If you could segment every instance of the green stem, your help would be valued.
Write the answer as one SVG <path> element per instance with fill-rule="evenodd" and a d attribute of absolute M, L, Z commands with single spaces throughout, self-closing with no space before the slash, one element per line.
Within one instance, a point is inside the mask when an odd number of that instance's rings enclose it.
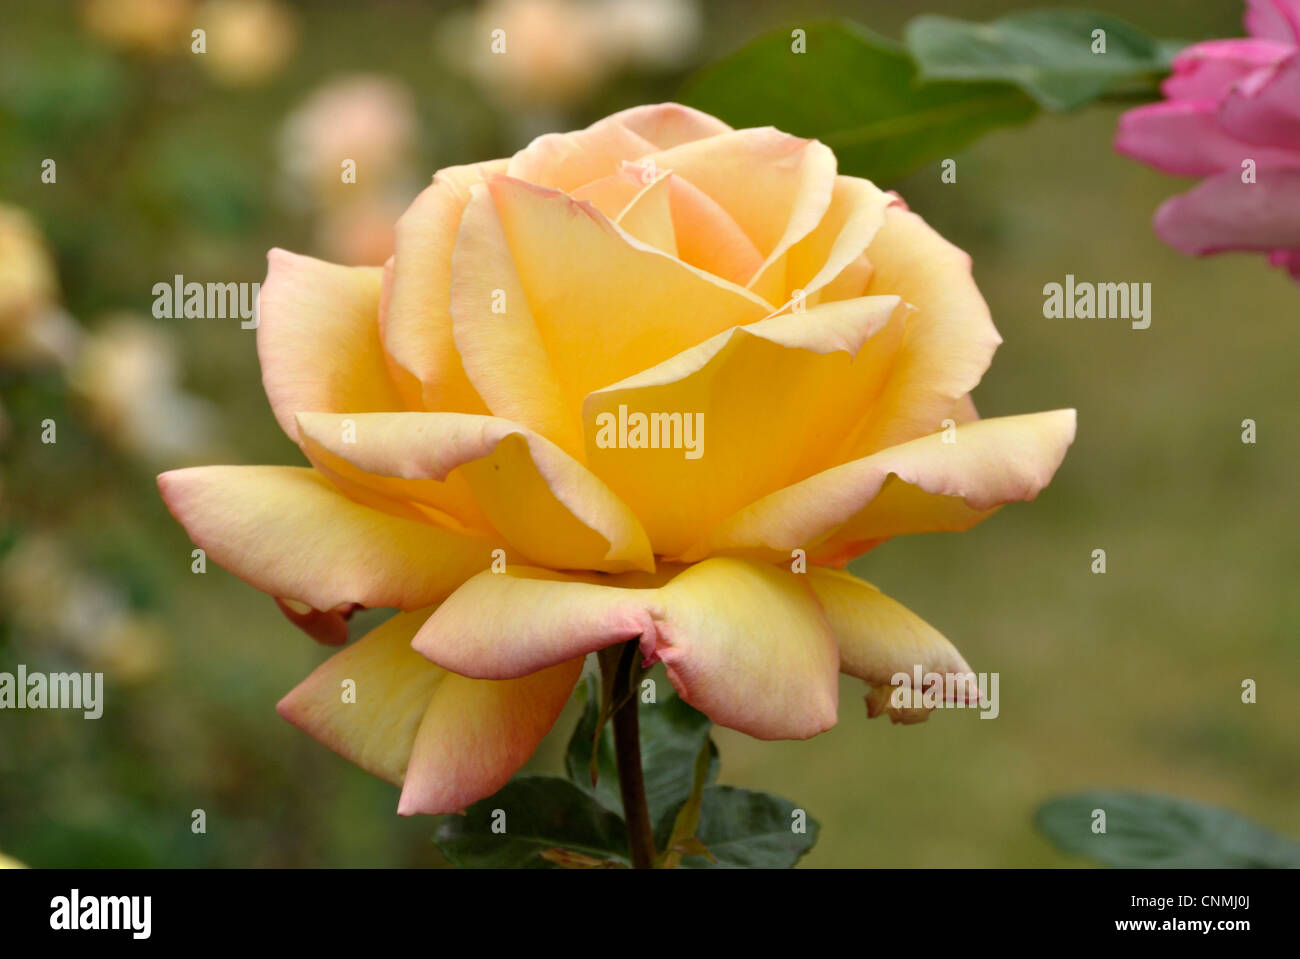
<path fill-rule="evenodd" d="M 612 719 L 618 775 L 633 868 L 645 869 L 652 868 L 656 853 L 646 794 L 640 751 L 638 705 L 635 684 L 638 673 L 639 640 L 635 639 L 625 644 L 611 670 L 606 670 L 604 680 L 611 684 Z"/>

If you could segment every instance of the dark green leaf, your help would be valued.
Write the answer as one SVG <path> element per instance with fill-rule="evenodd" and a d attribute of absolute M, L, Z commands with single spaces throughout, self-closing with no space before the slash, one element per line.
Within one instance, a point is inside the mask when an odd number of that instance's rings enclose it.
<path fill-rule="evenodd" d="M 795 804 L 770 794 L 725 786 L 709 786 L 704 791 L 696 835 L 716 860 L 716 864 L 699 855 L 687 855 L 680 861 L 683 868 L 751 867 L 762 868 L 791 868 L 815 844 L 819 830 L 819 824 L 809 816 L 803 816 L 805 832 L 796 832 Z"/>
<path fill-rule="evenodd" d="M 1015 13 L 988 23 L 974 23 L 931 14 L 913 19 L 906 28 L 906 40 L 924 78 L 937 80 L 1002 81 L 1017 84 L 1047 110 L 1068 110 L 1088 103 L 1119 81 L 1148 75 L 1154 97 L 1154 76 L 1168 69 L 1169 47 L 1114 16 L 1085 10 L 1047 9 Z M 1093 52 L 1093 30 L 1105 30 L 1105 53 Z"/>
<path fill-rule="evenodd" d="M 673 819 L 673 823 L 667 841 L 655 844 L 664 848 L 659 864 L 666 868 L 676 868 L 683 853 L 705 855 L 711 860 L 715 859 L 697 836 L 703 792 L 708 782 L 716 751 L 714 744 L 710 740 L 701 746 L 694 765 L 691 791 L 688 797 L 680 806 Z"/>
<path fill-rule="evenodd" d="M 1262 827 L 1231 811 L 1169 796 L 1095 791 L 1060 797 L 1041 806 L 1036 815 L 1036 825 L 1060 850 L 1113 867 L 1203 868 L 1300 867 L 1300 845 Z M 1095 810 L 1105 811 L 1105 833 L 1094 833 Z"/>
<path fill-rule="evenodd" d="M 683 95 L 685 102 L 712 113 L 737 127 L 774 126 L 792 133 L 820 139 L 836 152 L 841 172 L 888 184 L 927 163 L 947 157 L 993 128 L 1025 121 L 1036 113 L 1037 107 L 1025 93 L 1010 83 L 919 82 L 915 64 L 902 46 L 851 23 L 822 23 L 806 27 L 806 53 L 792 53 L 789 30 L 764 35 L 692 79 Z"/>
<path fill-rule="evenodd" d="M 654 702 L 638 704 L 643 773 L 652 823 L 658 824 L 667 816 L 669 832 L 672 818 L 690 794 L 695 759 L 709 737 L 711 722 L 671 691 Z M 592 786 L 590 777 L 592 741 L 599 715 L 598 681 L 589 674 L 579 693 L 586 706 L 571 738 L 566 756 L 566 771 L 571 781 L 613 812 L 622 812 L 611 725 L 606 723 L 597 746 L 597 784 Z M 709 783 L 716 779 L 720 765 L 716 748 L 710 744 Z"/>
<path fill-rule="evenodd" d="M 456 866 L 482 868 L 555 868 L 557 864 L 540 854 L 557 848 L 627 865 L 627 838 L 623 821 L 564 778 L 545 776 L 517 776 L 496 794 L 469 807 L 466 814 L 443 816 L 433 839 L 447 859 Z M 501 821 L 495 810 L 504 812 L 504 832 L 493 832 L 493 823 Z"/>

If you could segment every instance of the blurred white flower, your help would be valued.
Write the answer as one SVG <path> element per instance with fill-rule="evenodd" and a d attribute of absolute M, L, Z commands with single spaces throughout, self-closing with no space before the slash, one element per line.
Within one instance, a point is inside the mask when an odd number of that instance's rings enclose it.
<path fill-rule="evenodd" d="M 70 386 L 86 408 L 89 421 L 121 449 L 153 463 L 173 463 L 199 457 L 210 448 L 215 434 L 216 414 L 210 403 L 187 393 L 178 387 L 179 367 L 174 340 L 168 331 L 128 313 L 111 317 L 86 338 L 69 373 Z"/>
<path fill-rule="evenodd" d="M 699 10 L 693 0 L 489 0 L 470 11 L 459 11 L 446 19 L 439 33 L 439 48 L 450 63 L 471 76 L 507 105 L 515 107 L 557 108 L 579 101 L 615 71 L 631 67 L 657 69 L 679 65 L 695 46 L 700 32 Z"/>
<path fill-rule="evenodd" d="M 609 41 L 622 52 L 624 59 L 631 65 L 654 69 L 674 68 L 684 64 L 698 43 L 702 27 L 700 12 L 694 0 L 607 0 L 600 4 Z"/>
<path fill-rule="evenodd" d="M 161 623 L 155 617 L 132 610 L 124 593 L 103 579 L 78 567 L 63 547 L 49 534 L 37 532 L 24 536 L 0 563 L 0 595 L 8 616 L 23 638 L 46 644 L 75 657 L 95 669 L 109 673 L 117 681 L 127 683 L 144 680 L 157 671 L 165 656 L 166 636 Z"/>

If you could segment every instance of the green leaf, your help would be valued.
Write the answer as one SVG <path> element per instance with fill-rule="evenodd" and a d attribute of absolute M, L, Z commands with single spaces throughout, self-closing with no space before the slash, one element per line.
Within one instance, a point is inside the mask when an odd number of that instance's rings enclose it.
<path fill-rule="evenodd" d="M 659 865 L 665 868 L 677 868 L 683 854 L 703 855 L 716 862 L 716 860 L 697 836 L 703 792 L 706 787 L 713 758 L 713 744 L 710 739 L 699 751 L 694 765 L 691 792 L 675 814 L 668 838 L 664 843 L 656 843 L 664 848 Z"/>
<path fill-rule="evenodd" d="M 1059 111 L 1077 108 L 1102 94 L 1119 81 L 1146 76 L 1155 97 L 1155 76 L 1168 70 L 1170 46 L 1152 38 L 1121 19 L 1094 11 L 1045 9 L 1015 13 L 988 23 L 974 23 L 931 14 L 912 19 L 904 33 L 924 79 L 1009 82 L 1018 85 L 1046 109 Z M 1093 53 L 1093 30 L 1105 30 L 1105 53 Z"/>
<path fill-rule="evenodd" d="M 643 774 L 652 823 L 658 824 L 667 815 L 671 831 L 671 818 L 691 793 L 692 775 L 695 760 L 705 743 L 709 741 L 710 757 L 707 782 L 716 780 L 720 766 L 717 750 L 709 740 L 711 725 L 709 719 L 684 702 L 673 691 L 659 697 L 657 703 L 642 703 L 638 705 Z M 622 808 L 614 749 L 612 727 L 606 723 L 596 744 L 596 785 L 591 784 L 591 760 L 594 736 L 599 717 L 598 681 L 589 673 L 579 692 L 586 706 L 570 740 L 566 756 L 566 772 L 571 781 L 611 811 L 621 813 Z"/>
<path fill-rule="evenodd" d="M 1003 82 L 920 82 L 914 62 L 903 47 L 853 23 L 821 23 L 806 27 L 806 53 L 792 53 L 790 31 L 768 33 L 693 77 L 683 94 L 683 100 L 738 127 L 773 126 L 798 135 L 818 138 L 836 152 L 841 172 L 888 184 L 930 162 L 945 158 L 993 128 L 1024 122 L 1037 113 L 1036 103 L 1015 85 Z"/>
<path fill-rule="evenodd" d="M 686 855 L 679 864 L 683 868 L 790 868 L 815 844 L 819 830 L 818 822 L 805 815 L 806 832 L 794 832 L 796 806 L 788 800 L 770 794 L 715 784 L 704 789 L 696 835 L 717 861 L 712 862 L 700 855 Z"/>
<path fill-rule="evenodd" d="M 1115 867 L 1185 868 L 1300 868 L 1300 845 L 1229 810 L 1163 795 L 1093 791 L 1062 797 L 1045 803 L 1036 813 L 1036 826 L 1062 851 Z M 1094 810 L 1104 810 L 1106 833 L 1093 833 Z"/>
<path fill-rule="evenodd" d="M 592 797 L 560 777 L 524 775 L 516 777 L 494 795 L 470 806 L 465 815 L 443 816 L 433 840 L 451 864 L 461 867 L 490 868 L 556 868 L 558 856 L 544 857 L 540 854 L 557 849 L 578 853 L 594 859 L 628 865 L 626 830 L 621 818 L 593 801 Z M 504 814 L 504 831 L 493 832 L 493 825 L 502 821 L 498 809 Z"/>

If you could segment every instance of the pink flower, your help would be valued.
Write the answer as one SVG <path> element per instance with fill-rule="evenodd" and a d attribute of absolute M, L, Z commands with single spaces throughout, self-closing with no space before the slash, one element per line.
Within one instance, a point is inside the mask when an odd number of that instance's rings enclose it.
<path fill-rule="evenodd" d="M 1167 173 L 1204 179 L 1195 189 L 1165 201 L 1154 217 L 1155 230 L 1164 241 L 1183 252 L 1198 256 L 1230 250 L 1268 251 L 1272 265 L 1285 267 L 1300 281 L 1300 0 L 1247 0 L 1245 22 L 1250 38 L 1215 40 L 1190 46 L 1175 58 L 1172 74 L 1161 87 L 1167 100 L 1128 111 L 1120 120 L 1116 149 Z"/>

